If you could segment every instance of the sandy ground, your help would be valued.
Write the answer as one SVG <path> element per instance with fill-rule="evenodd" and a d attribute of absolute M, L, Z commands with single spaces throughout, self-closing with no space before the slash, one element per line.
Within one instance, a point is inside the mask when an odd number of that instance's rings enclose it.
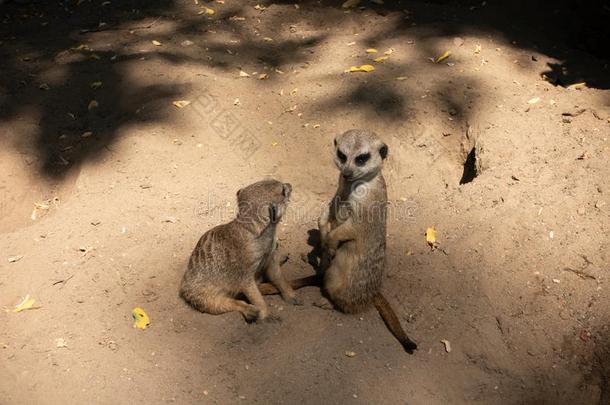
<path fill-rule="evenodd" d="M 340 3 L 260 3 L 249 1 L 104 2 L 95 1 L 0 5 L 0 309 L 0 404 L 233 403 L 290 404 L 610 404 L 610 348 L 608 278 L 610 267 L 610 94 L 602 79 L 609 77 L 608 64 L 561 41 L 548 26 L 516 22 L 503 8 L 458 6 L 410 2 L 343 10 Z M 389 144 L 390 156 L 384 171 L 389 188 L 388 265 L 384 290 L 419 349 L 414 356 L 403 353 L 374 310 L 354 317 L 312 306 L 321 294 L 315 287 L 299 291 L 306 305 L 292 308 L 276 296 L 266 299 L 281 323 L 247 324 L 237 313 L 211 317 L 192 310 L 176 295 L 188 256 L 203 231 L 232 218 L 237 189 L 267 176 L 291 182 L 295 196 L 280 230 L 281 250 L 291 258 L 283 268 L 292 278 L 314 272 L 303 258 L 312 249 L 306 241 L 321 207 L 337 186 L 331 146 L 333 136 L 349 128 L 373 129 Z M 142 306 L 152 321 L 146 330 L 133 329 L 131 310 Z M 36 300 L 34 309 L 16 313 L 11 310 L 28 294 Z M 433 225 L 438 231 L 438 249 L 428 247 L 423 233 Z M 372 73 L 344 73 L 348 68 L 368 63 L 376 68 Z M 438 63 L 431 62 L 449 49 L 452 55 Z M 179 100 L 191 101 L 182 109 L 171 104 Z M 440 340 L 450 341 L 450 353 Z"/>

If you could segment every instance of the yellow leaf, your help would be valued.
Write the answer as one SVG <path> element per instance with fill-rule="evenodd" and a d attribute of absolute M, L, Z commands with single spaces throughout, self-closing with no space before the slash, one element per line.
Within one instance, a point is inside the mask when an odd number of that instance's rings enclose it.
<path fill-rule="evenodd" d="M 24 298 L 13 310 L 13 312 L 20 312 L 24 310 L 35 309 L 33 306 L 35 302 L 34 298 L 30 298 L 29 294 L 24 297 Z"/>
<path fill-rule="evenodd" d="M 586 82 L 578 82 L 580 83 L 575 83 L 568 86 L 567 89 L 572 90 L 581 90 L 586 87 Z"/>
<path fill-rule="evenodd" d="M 177 100 L 172 103 L 175 107 L 180 108 L 180 109 L 185 107 L 191 103 L 190 101 L 186 100 Z"/>
<path fill-rule="evenodd" d="M 132 310 L 132 316 L 134 320 L 134 327 L 137 328 L 141 329 L 145 329 L 149 326 L 150 322 L 150 320 L 148 316 L 141 307 L 137 307 Z"/>
<path fill-rule="evenodd" d="M 156 46 L 160 46 L 162 45 L 161 42 L 160 42 L 156 40 L 152 40 L 152 44 Z"/>
<path fill-rule="evenodd" d="M 374 62 L 380 63 L 388 59 L 390 57 L 386 56 L 381 56 L 383 57 L 378 57 L 372 60 L 374 60 Z"/>
<path fill-rule="evenodd" d="M 347 0 L 342 4 L 342 8 L 347 9 L 355 7 L 359 5 L 361 1 L 362 0 Z"/>
<path fill-rule="evenodd" d="M 443 61 L 448 58 L 451 54 L 452 53 L 448 50 L 446 51 L 433 62 L 435 63 L 439 63 Z"/>
<path fill-rule="evenodd" d="M 428 227 L 426 231 L 426 240 L 429 245 L 433 247 L 436 242 L 436 231 L 434 227 Z"/>
<path fill-rule="evenodd" d="M 354 66 L 350 67 L 346 72 L 370 72 L 375 70 L 374 66 L 370 65 L 366 64 L 368 65 Z"/>
<path fill-rule="evenodd" d="M 369 54 L 373 53 L 377 53 L 378 51 L 378 50 L 374 48 L 370 48 L 366 50 L 366 53 L 370 53 Z"/>
<path fill-rule="evenodd" d="M 215 10 L 212 9 L 207 7 L 205 7 L 197 13 L 199 14 L 197 15 L 201 15 L 205 14 L 209 16 L 213 15 L 215 14 Z"/>

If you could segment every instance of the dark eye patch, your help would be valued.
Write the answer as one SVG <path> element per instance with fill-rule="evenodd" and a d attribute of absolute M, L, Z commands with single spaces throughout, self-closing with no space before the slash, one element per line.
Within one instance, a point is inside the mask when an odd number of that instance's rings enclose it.
<path fill-rule="evenodd" d="M 337 156 L 342 163 L 345 163 L 347 159 L 347 156 L 339 150 L 337 150 Z"/>
<path fill-rule="evenodd" d="M 370 153 L 364 153 L 366 154 L 361 154 L 356 157 L 355 160 L 356 165 L 361 166 L 363 166 L 370 158 Z"/>

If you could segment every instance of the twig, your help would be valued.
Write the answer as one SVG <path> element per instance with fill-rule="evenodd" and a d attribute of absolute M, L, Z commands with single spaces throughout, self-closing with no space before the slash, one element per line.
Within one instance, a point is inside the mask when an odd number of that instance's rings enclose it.
<path fill-rule="evenodd" d="M 597 278 L 595 276 L 583 271 L 583 270 L 568 268 L 570 267 L 566 267 L 562 270 L 571 272 L 583 279 L 590 279 L 597 280 Z"/>
<path fill-rule="evenodd" d="M 153 22 L 147 25 L 142 26 L 126 27 L 128 28 L 117 27 L 111 28 L 99 27 L 92 29 L 81 29 L 80 32 L 82 34 L 91 32 L 110 31 L 118 31 L 122 30 L 127 31 L 133 31 L 138 30 L 149 29 L 153 27 L 161 17 L 157 17 Z"/>
<path fill-rule="evenodd" d="M 62 284 L 63 285 L 59 288 L 63 288 L 70 279 L 74 277 L 74 275 L 70 275 L 68 278 L 56 281 L 52 283 L 52 286 L 54 286 L 58 284 Z"/>

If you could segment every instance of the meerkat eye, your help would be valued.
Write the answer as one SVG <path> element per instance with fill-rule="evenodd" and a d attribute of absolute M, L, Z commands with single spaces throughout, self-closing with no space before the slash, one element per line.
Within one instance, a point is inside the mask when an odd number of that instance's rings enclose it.
<path fill-rule="evenodd" d="M 370 153 L 367 153 L 359 155 L 355 158 L 356 165 L 361 166 L 363 166 L 370 158 Z"/>
<path fill-rule="evenodd" d="M 343 163 L 345 163 L 347 159 L 347 156 L 339 150 L 337 150 L 337 156 L 339 160 Z"/>

